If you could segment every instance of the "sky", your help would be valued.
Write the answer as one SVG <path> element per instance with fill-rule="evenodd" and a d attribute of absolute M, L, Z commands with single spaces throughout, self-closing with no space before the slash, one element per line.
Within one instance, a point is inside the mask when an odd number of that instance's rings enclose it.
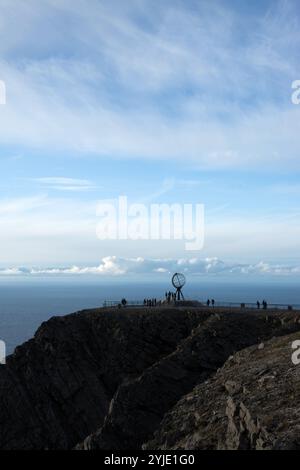
<path fill-rule="evenodd" d="M 6 85 L 6 104 L 0 107 L 0 275 L 67 273 L 89 273 L 121 276 L 129 272 L 162 274 L 180 268 L 191 273 L 280 274 L 294 276 L 300 273 L 300 106 L 292 103 L 292 83 L 300 78 L 300 6 L 298 0 L 161 0 L 75 0 L 0 0 L 0 78 Z M 180 240 L 99 240 L 96 235 L 97 219 L 97 201 L 114 200 L 123 195 L 132 203 L 155 204 L 205 204 L 205 239 L 203 248 L 195 252 L 187 252 Z"/>

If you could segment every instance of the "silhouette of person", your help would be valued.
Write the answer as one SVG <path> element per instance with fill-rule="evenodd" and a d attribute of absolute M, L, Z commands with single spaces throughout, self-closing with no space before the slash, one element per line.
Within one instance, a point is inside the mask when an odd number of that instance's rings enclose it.
<path fill-rule="evenodd" d="M 208 298 L 207 303 L 208 308 L 210 305 L 210 300 Z"/>
<path fill-rule="evenodd" d="M 211 301 L 212 306 L 216 305 L 215 304 L 215 300 L 213 298 Z"/>
<path fill-rule="evenodd" d="M 260 309 L 260 303 L 261 302 L 257 301 L 257 309 Z"/>

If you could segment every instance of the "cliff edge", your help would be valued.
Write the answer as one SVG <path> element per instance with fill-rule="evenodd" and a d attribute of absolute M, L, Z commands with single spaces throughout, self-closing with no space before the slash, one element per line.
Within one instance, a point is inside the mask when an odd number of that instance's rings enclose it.
<path fill-rule="evenodd" d="M 85 311 L 62 317 L 54 317 L 40 327 L 33 339 L 21 346 L 8 358 L 6 366 L 0 367 L 0 449 L 131 449 L 261 448 L 284 448 L 299 445 L 297 435 L 293 441 L 278 412 L 274 421 L 269 421 L 279 405 L 289 411 L 288 424 L 296 423 L 298 418 L 293 408 L 299 407 L 298 382 L 300 370 L 291 364 L 291 341 L 300 329 L 300 312 L 260 312 L 190 307 L 170 308 L 102 309 Z M 263 394 L 267 389 L 271 404 L 263 401 Z M 272 380 L 272 376 L 284 378 Z"/>

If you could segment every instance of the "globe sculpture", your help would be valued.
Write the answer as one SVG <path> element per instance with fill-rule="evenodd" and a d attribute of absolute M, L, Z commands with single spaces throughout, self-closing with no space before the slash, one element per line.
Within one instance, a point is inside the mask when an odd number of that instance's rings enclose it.
<path fill-rule="evenodd" d="M 173 286 L 176 290 L 176 300 L 180 301 L 181 299 L 184 300 L 184 295 L 183 297 L 182 289 L 186 283 L 186 279 L 184 275 L 180 273 L 175 273 L 172 278 L 172 284 Z"/>

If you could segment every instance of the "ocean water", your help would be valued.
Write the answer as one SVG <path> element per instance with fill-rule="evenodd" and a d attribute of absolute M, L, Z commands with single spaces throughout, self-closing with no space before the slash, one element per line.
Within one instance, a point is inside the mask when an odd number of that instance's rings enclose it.
<path fill-rule="evenodd" d="M 171 288 L 169 281 L 149 282 L 132 281 L 127 283 L 114 282 L 104 283 L 94 279 L 53 279 L 39 279 L 32 281 L 27 279 L 11 280 L 2 280 L 0 284 L 0 340 L 5 340 L 8 354 L 12 353 L 16 346 L 31 338 L 41 323 L 53 316 L 63 315 L 84 309 L 103 306 L 104 300 L 118 301 L 124 297 L 130 300 L 142 300 L 146 298 L 164 298 L 164 293 Z M 208 298 L 213 298 L 218 302 L 254 302 L 265 299 L 270 303 L 300 305 L 300 290 L 298 282 L 284 279 L 276 279 L 259 281 L 250 279 L 241 281 L 216 278 L 210 279 L 201 279 L 189 283 L 184 290 L 185 297 L 189 299 L 196 299 L 204 301 Z"/>

